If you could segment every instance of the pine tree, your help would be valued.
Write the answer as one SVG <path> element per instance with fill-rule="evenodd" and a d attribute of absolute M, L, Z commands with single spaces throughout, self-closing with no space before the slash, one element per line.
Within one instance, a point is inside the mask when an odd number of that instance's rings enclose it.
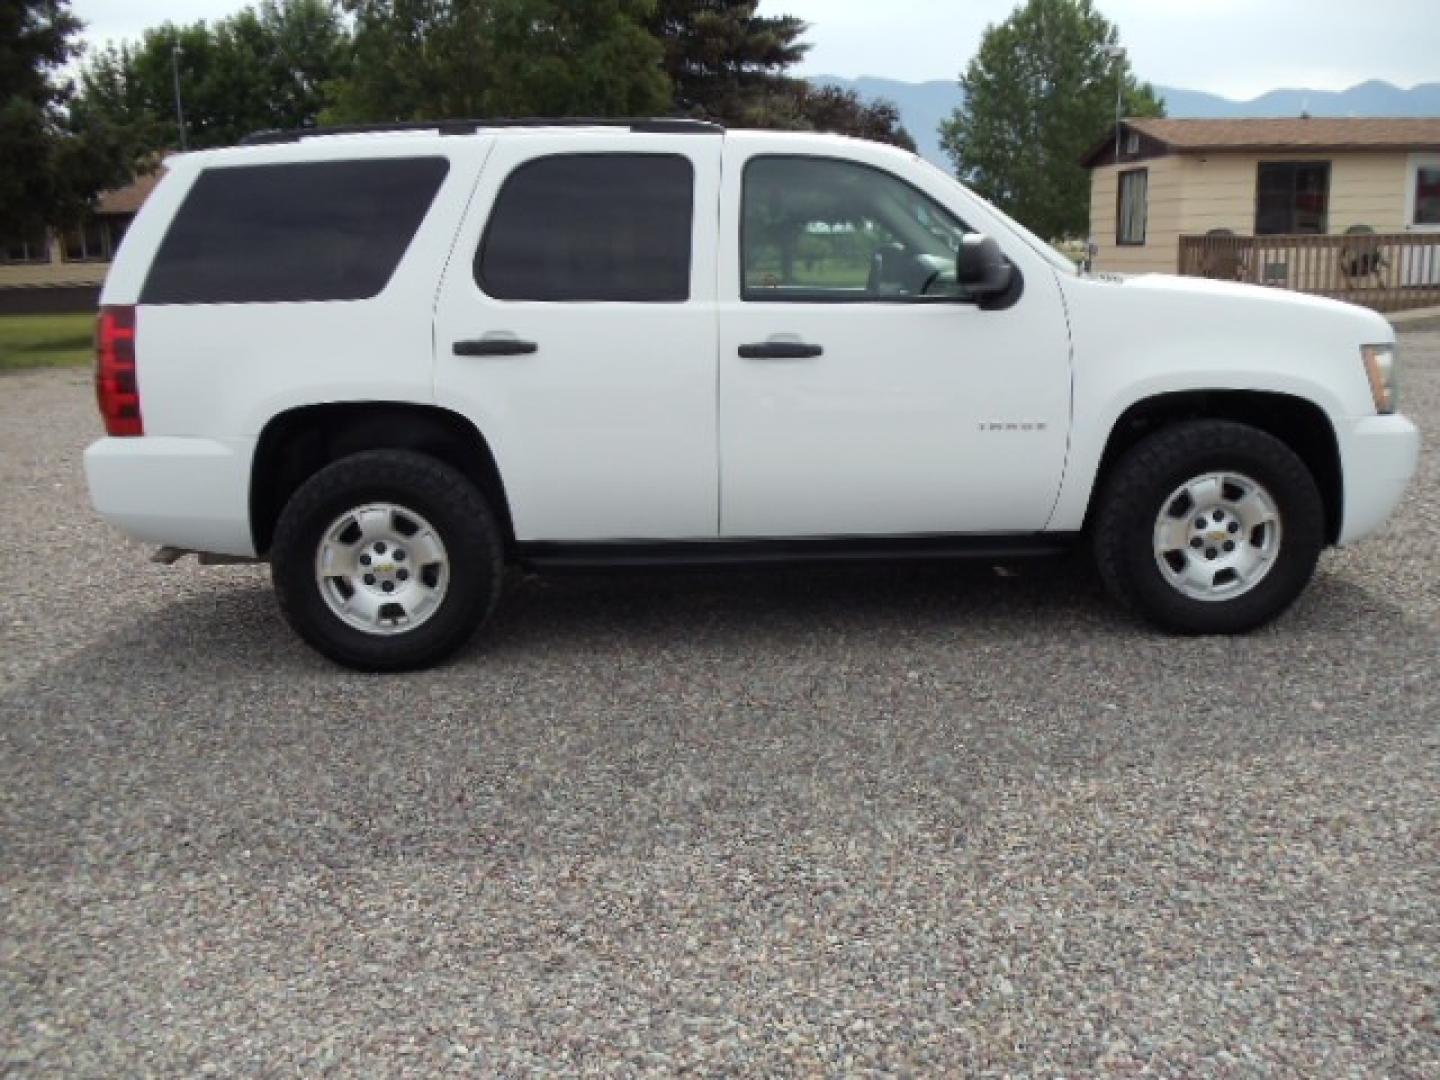
<path fill-rule="evenodd" d="M 803 21 L 790 15 L 758 16 L 758 0 L 658 0 L 647 26 L 664 47 L 663 66 L 672 83 L 676 110 L 738 126 L 755 123 L 765 112 L 767 99 L 791 89 L 786 70 L 803 59 L 809 45 L 800 40 L 808 28 Z"/>
<path fill-rule="evenodd" d="M 648 26 L 664 47 L 664 68 L 673 85 L 675 111 L 737 126 L 837 132 L 914 148 L 913 141 L 901 125 L 898 111 L 891 102 L 863 102 L 855 92 L 833 87 L 815 87 L 787 72 L 804 57 L 810 46 L 801 39 L 809 28 L 802 19 L 787 15 L 759 16 L 757 0 L 659 0 Z"/>

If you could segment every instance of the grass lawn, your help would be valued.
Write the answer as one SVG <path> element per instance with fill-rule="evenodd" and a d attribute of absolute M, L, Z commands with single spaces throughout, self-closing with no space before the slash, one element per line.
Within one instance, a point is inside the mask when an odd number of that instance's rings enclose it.
<path fill-rule="evenodd" d="M 52 366 L 72 366 L 93 362 L 95 314 L 59 315 L 21 315 L 0 317 L 0 371 Z"/>

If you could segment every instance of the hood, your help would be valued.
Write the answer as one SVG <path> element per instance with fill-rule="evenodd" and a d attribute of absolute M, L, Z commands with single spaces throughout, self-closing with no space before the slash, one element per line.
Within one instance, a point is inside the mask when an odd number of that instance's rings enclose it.
<path fill-rule="evenodd" d="M 1385 341 L 1393 338 L 1393 329 L 1383 317 L 1370 309 L 1336 300 L 1276 287 L 1217 280 L 1200 277 L 1150 273 L 1137 275 L 1092 274 L 1078 280 L 1105 288 L 1118 287 L 1139 302 L 1173 300 L 1188 310 L 1210 310 L 1213 302 L 1215 312 L 1244 310 L 1279 314 L 1283 312 L 1343 323 L 1369 341 Z"/>

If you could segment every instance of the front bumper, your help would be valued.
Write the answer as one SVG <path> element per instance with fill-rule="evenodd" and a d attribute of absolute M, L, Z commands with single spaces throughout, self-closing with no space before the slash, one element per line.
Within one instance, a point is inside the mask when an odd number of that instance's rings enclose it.
<path fill-rule="evenodd" d="M 104 438 L 90 445 L 83 458 L 93 506 L 107 522 L 136 539 L 159 545 L 239 557 L 255 556 L 249 521 L 249 486 L 255 440 L 143 436 L 131 438 Z"/>
<path fill-rule="evenodd" d="M 1365 417 L 1351 422 L 1341 439 L 1344 497 L 1344 510 L 1339 544 L 1353 543 L 1376 531 L 1399 505 L 1418 464 L 1420 441 L 1418 429 L 1403 415 Z"/>

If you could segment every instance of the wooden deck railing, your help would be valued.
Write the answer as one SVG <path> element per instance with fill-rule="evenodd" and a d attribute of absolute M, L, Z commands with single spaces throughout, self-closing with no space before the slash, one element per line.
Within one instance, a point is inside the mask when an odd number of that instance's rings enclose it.
<path fill-rule="evenodd" d="M 1270 235 L 1266 236 L 1188 235 L 1180 237 L 1178 270 L 1181 274 L 1273 286 L 1350 301 L 1380 311 L 1396 311 L 1440 304 L 1440 234 L 1355 234 L 1351 235 Z"/>

